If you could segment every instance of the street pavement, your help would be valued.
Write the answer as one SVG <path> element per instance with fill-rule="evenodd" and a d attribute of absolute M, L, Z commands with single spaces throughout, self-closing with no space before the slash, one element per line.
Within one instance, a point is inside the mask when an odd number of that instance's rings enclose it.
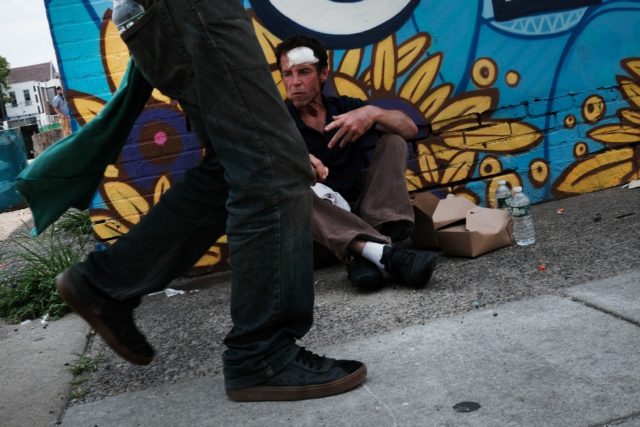
<path fill-rule="evenodd" d="M 68 386 L 69 376 L 57 380 L 77 397 L 63 402 L 52 394 L 49 401 L 59 403 L 48 424 L 27 421 L 33 398 L 21 389 L 23 406 L 1 406 L 3 425 L 50 425 L 57 421 L 66 426 L 299 426 L 373 425 L 395 426 L 640 426 L 640 260 L 640 190 L 613 189 L 534 206 L 537 242 L 528 248 L 513 246 L 473 259 L 443 257 L 429 287 L 416 291 L 392 283 L 380 292 L 363 294 L 349 287 L 343 268 L 338 266 L 316 272 L 315 325 L 301 343 L 322 354 L 364 360 L 370 372 L 364 385 L 351 392 L 330 398 L 288 403 L 233 403 L 225 397 L 220 367 L 221 342 L 230 325 L 228 313 L 229 275 L 221 274 L 181 280 L 171 285 L 186 293 L 169 297 L 162 293 L 147 297 L 137 313 L 137 321 L 159 353 L 150 367 L 135 367 L 119 360 L 97 337 L 90 338 L 85 351 L 100 361 L 81 386 Z M 24 340 L 10 343 L 0 334 L 1 362 L 4 370 L 6 359 L 33 351 Z M 31 378 L 33 391 L 40 386 L 39 374 L 25 363 L 19 376 Z M 86 325 L 73 321 L 64 325 L 69 335 L 86 333 Z M 15 388 L 3 376 L 0 398 Z M 62 345 L 49 351 L 67 356 L 72 348 Z M 47 369 L 69 371 L 61 362 Z M 84 397 L 78 398 L 78 387 L 83 387 Z"/>

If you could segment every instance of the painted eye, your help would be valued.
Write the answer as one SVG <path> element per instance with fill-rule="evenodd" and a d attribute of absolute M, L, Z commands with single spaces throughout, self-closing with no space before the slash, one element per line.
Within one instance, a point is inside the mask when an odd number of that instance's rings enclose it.
<path fill-rule="evenodd" d="M 258 17 L 267 28 L 279 37 L 283 39 L 291 35 L 303 33 L 318 38 L 330 49 L 345 49 L 363 46 L 385 38 L 403 25 L 420 1 L 418 0 L 297 0 L 250 0 L 251 6 Z"/>

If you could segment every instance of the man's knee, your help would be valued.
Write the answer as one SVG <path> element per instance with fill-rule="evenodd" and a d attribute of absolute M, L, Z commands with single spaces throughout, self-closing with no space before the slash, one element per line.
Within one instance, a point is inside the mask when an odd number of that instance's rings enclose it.
<path fill-rule="evenodd" d="M 396 134 L 385 134 L 380 137 L 376 149 L 384 151 L 385 153 L 389 152 L 402 157 L 406 158 L 408 151 L 408 144 L 406 140 L 400 136 Z"/>

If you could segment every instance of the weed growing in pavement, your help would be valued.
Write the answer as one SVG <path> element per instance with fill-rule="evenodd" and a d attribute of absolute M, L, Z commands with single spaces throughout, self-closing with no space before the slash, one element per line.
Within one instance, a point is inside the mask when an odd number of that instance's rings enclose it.
<path fill-rule="evenodd" d="M 71 391 L 69 396 L 71 400 L 75 400 L 82 399 L 85 395 L 86 397 L 87 392 L 88 391 L 83 388 L 80 387 L 76 389 Z"/>
<path fill-rule="evenodd" d="M 61 216 L 61 217 L 55 224 L 56 229 L 71 233 L 87 235 L 92 232 L 92 225 L 88 211 L 82 211 L 74 209 L 71 209 Z"/>
<path fill-rule="evenodd" d="M 102 356 L 100 353 L 97 357 L 93 357 L 85 353 L 81 354 L 73 353 L 78 357 L 75 362 L 72 363 L 70 367 L 71 372 L 75 375 L 79 375 L 86 372 L 91 372 L 96 370 L 98 363 L 102 360 Z"/>
<path fill-rule="evenodd" d="M 12 249 L 4 251 L 2 258 L 4 267 L 0 272 L 0 316 L 11 323 L 41 317 L 48 313 L 51 318 L 59 317 L 70 311 L 59 295 L 54 284 L 55 277 L 73 264 L 83 259 L 92 240 L 91 236 L 86 234 L 84 226 L 75 226 L 65 229 L 69 223 L 63 221 L 64 227 L 56 223 L 38 237 L 31 237 L 27 232 L 12 238 Z M 76 220 L 76 224 L 82 223 Z"/>

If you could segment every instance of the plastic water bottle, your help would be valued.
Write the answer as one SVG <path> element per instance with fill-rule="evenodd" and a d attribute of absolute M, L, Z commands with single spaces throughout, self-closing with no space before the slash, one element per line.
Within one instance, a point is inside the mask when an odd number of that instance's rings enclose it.
<path fill-rule="evenodd" d="M 521 186 L 516 186 L 514 189 L 514 194 L 509 203 L 509 208 L 513 221 L 513 232 L 516 243 L 520 246 L 524 246 L 532 244 L 535 242 L 535 233 L 531 211 L 530 201 L 528 197 L 524 194 Z"/>
<path fill-rule="evenodd" d="M 144 13 L 144 7 L 134 0 L 113 0 L 113 5 L 112 20 L 116 26 L 120 34 L 132 26 Z"/>
<path fill-rule="evenodd" d="M 498 209 L 509 210 L 509 206 L 508 204 L 509 200 L 512 196 L 511 190 L 508 187 L 505 180 L 498 181 L 499 186 L 496 191 L 495 196 L 496 201 L 496 205 Z"/>

